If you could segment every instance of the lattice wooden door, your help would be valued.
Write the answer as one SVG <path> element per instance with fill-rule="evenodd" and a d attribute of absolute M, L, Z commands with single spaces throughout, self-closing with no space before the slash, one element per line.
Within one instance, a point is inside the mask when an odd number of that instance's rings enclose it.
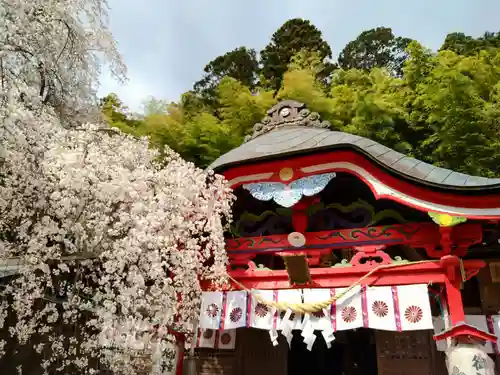
<path fill-rule="evenodd" d="M 219 350 L 203 350 L 198 353 L 197 370 L 199 375 L 239 375 L 235 368 L 235 351 Z"/>
<path fill-rule="evenodd" d="M 247 328 L 238 330 L 238 335 L 236 343 L 237 369 L 235 375 L 287 375 L 288 346 L 285 340 L 280 340 L 280 344 L 275 348 L 272 344 L 269 336 L 269 332 L 261 330 Z M 282 336 L 280 339 L 284 339 Z"/>
<path fill-rule="evenodd" d="M 376 331 L 376 342 L 378 361 L 378 371 L 379 375 L 434 375 L 434 364 L 433 351 L 435 344 L 432 340 L 431 335 L 429 331 L 414 331 L 400 332 Z"/>

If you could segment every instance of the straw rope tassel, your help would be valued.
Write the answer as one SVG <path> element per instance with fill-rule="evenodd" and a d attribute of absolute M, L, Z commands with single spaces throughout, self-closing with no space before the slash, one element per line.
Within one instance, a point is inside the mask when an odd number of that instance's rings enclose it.
<path fill-rule="evenodd" d="M 336 301 L 346 295 L 357 286 L 359 285 L 366 279 L 376 272 L 384 269 L 402 267 L 419 264 L 440 262 L 437 260 L 426 260 L 424 261 L 420 261 L 398 264 L 379 265 L 360 278 L 341 293 L 334 295 L 329 299 L 321 302 L 301 303 L 300 304 L 276 301 L 272 301 L 266 300 L 258 294 L 255 290 L 251 290 L 247 288 L 242 284 L 230 276 L 229 277 L 232 281 L 242 289 L 252 294 L 257 301 L 280 311 L 285 311 L 290 310 L 295 313 L 302 314 L 308 313 L 311 314 L 322 310 L 328 307 Z"/>

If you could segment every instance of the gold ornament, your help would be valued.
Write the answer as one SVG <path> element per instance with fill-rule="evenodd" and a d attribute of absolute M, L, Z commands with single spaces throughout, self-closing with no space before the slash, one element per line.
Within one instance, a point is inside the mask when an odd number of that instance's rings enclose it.
<path fill-rule="evenodd" d="M 287 168 L 282 168 L 279 173 L 279 176 L 282 181 L 288 181 L 293 178 L 294 173 L 292 168 L 291 168 L 285 167 Z"/>

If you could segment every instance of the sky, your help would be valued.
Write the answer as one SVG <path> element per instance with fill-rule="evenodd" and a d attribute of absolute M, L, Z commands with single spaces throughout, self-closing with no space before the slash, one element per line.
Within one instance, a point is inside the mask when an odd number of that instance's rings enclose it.
<path fill-rule="evenodd" d="M 394 34 L 418 40 L 425 46 L 437 50 L 448 32 L 463 32 L 468 35 L 479 36 L 486 31 L 500 31 L 500 0 L 494 0 L 272 0 L 108 0 L 111 8 L 110 17 L 110 26 L 128 68 L 128 82 L 123 85 L 116 83 L 107 73 L 103 73 L 99 94 L 103 96 L 111 92 L 115 92 L 132 111 L 140 111 L 142 103 L 149 97 L 176 102 L 182 93 L 191 89 L 194 82 L 202 76 L 204 66 L 212 59 L 238 47 L 243 46 L 260 50 L 268 43 L 272 34 L 287 20 L 293 18 L 303 18 L 309 20 L 322 31 L 324 39 L 329 43 L 336 56 L 349 41 L 356 38 L 362 31 L 382 26 L 392 28 Z"/>

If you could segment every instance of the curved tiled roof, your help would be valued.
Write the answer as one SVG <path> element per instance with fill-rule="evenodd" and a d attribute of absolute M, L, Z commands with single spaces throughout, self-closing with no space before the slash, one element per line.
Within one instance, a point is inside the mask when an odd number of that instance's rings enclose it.
<path fill-rule="evenodd" d="M 277 113 L 284 108 L 297 108 L 296 114 L 304 110 L 303 105 L 297 102 L 285 101 L 272 108 L 268 113 L 273 117 L 254 127 L 254 133 L 250 140 L 244 143 L 239 147 L 223 155 L 213 162 L 210 168 L 220 172 L 232 166 L 254 162 L 287 157 L 299 154 L 318 152 L 341 148 L 349 148 L 363 154 L 390 171 L 395 173 L 402 177 L 424 184 L 442 188 L 466 190 L 500 190 L 500 177 L 495 179 L 473 176 L 434 166 L 402 154 L 364 137 L 326 129 L 329 124 L 320 122 L 317 114 L 311 114 L 306 110 L 301 118 L 291 115 L 291 119 L 286 121 Z M 314 121 L 311 125 L 309 120 Z"/>

